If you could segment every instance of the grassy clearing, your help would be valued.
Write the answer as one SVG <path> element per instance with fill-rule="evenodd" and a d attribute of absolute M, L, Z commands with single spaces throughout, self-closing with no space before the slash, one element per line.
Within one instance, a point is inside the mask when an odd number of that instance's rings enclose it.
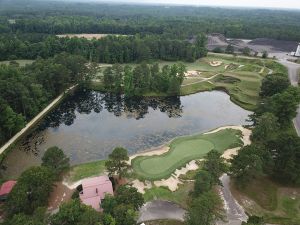
<path fill-rule="evenodd" d="M 257 215 L 262 216 L 266 219 L 266 222 L 271 223 L 289 225 L 300 224 L 300 188 L 290 187 L 285 187 L 279 184 L 272 182 L 269 178 L 263 177 L 258 179 L 252 180 L 248 185 L 241 189 L 237 189 L 233 186 L 233 191 L 242 204 L 245 208 L 248 213 Z M 245 197 L 252 200 L 254 202 L 244 201 Z"/>
<path fill-rule="evenodd" d="M 158 180 L 170 177 L 173 172 L 177 169 L 182 167 L 192 160 L 201 158 L 212 149 L 222 152 L 227 149 L 243 145 L 240 139 L 240 131 L 235 130 L 231 129 L 226 129 L 215 133 L 209 134 L 200 134 L 191 136 L 181 137 L 173 140 L 170 145 L 170 151 L 162 155 L 156 156 L 143 156 L 137 157 L 132 160 L 132 166 L 134 171 L 140 179 L 154 180 Z"/>
<path fill-rule="evenodd" d="M 174 202 L 178 204 L 183 208 L 187 208 L 187 204 L 189 200 L 189 194 L 193 189 L 194 184 L 191 182 L 186 182 L 183 184 L 179 185 L 179 188 L 174 192 L 170 191 L 167 187 L 154 187 L 150 189 L 147 189 L 144 195 L 145 202 L 150 201 L 157 199 L 170 201 Z"/>
<path fill-rule="evenodd" d="M 35 61 L 33 60 L 10 60 L 6 61 L 0 61 L 0 65 L 2 64 L 9 65 L 11 61 L 15 61 L 16 62 L 22 67 L 27 66 L 25 65 L 31 64 Z"/>
<path fill-rule="evenodd" d="M 105 170 L 105 160 L 100 160 L 102 161 L 98 161 L 92 162 L 76 165 L 72 167 L 71 168 L 69 172 L 66 176 L 68 181 L 73 182 L 75 182 L 84 178 L 91 177 L 103 174 L 103 173 Z"/>

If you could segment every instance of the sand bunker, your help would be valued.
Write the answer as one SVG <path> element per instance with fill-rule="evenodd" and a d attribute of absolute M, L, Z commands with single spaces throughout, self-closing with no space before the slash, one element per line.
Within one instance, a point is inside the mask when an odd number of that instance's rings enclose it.
<path fill-rule="evenodd" d="M 224 63 L 221 61 L 212 61 L 208 63 L 211 65 L 209 66 L 216 67 L 220 66 Z"/>
<path fill-rule="evenodd" d="M 198 76 L 202 73 L 200 71 L 192 70 L 185 72 L 184 74 L 186 78 L 195 77 L 200 77 Z"/>
<path fill-rule="evenodd" d="M 188 163 L 185 167 L 176 170 L 168 179 L 164 179 L 156 181 L 153 182 L 155 186 L 160 187 L 162 186 L 167 187 L 172 191 L 176 191 L 178 189 L 178 185 L 183 183 L 182 182 L 179 177 L 182 175 L 186 174 L 188 171 L 197 170 L 199 167 L 196 162 L 196 160 L 192 160 L 192 161 Z M 251 143 L 250 137 L 252 132 L 248 129 L 243 127 L 244 126 L 224 126 L 226 127 L 221 127 L 209 132 L 205 133 L 206 134 L 218 132 L 218 131 L 226 129 L 231 129 L 240 130 L 242 133 L 241 141 L 242 140 L 244 144 L 244 146 L 252 144 Z M 163 154 L 169 150 L 169 147 L 162 147 L 149 152 L 140 153 L 130 157 L 130 162 L 134 157 L 139 156 L 143 156 L 148 155 L 146 156 L 158 155 Z M 138 189 L 141 193 L 145 193 L 145 189 L 153 188 L 150 182 L 149 181 L 145 183 L 141 182 L 138 180 L 133 180 L 132 185 Z M 224 152 L 222 156 L 223 158 L 227 159 L 231 159 L 233 155 L 237 154 L 240 147 L 236 147 L 238 148 L 229 149 Z"/>

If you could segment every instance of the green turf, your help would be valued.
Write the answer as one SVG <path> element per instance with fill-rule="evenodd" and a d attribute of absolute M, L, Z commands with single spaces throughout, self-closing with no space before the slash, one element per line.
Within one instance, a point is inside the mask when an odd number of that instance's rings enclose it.
<path fill-rule="evenodd" d="M 98 161 L 81 164 L 73 166 L 71 168 L 69 172 L 66 176 L 68 181 L 73 182 L 75 182 L 79 180 L 84 178 L 91 177 L 95 176 L 100 175 L 104 172 L 105 168 L 105 160 L 100 160 L 102 161 Z"/>
<path fill-rule="evenodd" d="M 170 177 L 173 172 L 177 169 L 182 167 L 190 161 L 194 159 L 198 159 L 204 157 L 207 153 L 213 149 L 222 152 L 227 149 L 239 146 L 241 146 L 242 143 L 240 139 L 240 131 L 235 130 L 231 129 L 226 129 L 215 133 L 209 134 L 200 134 L 196 135 L 177 138 L 173 140 L 170 144 L 170 150 L 166 153 L 162 155 L 156 156 L 142 156 L 135 158 L 132 162 L 132 166 L 135 173 L 142 179 L 153 180 L 157 180 Z"/>

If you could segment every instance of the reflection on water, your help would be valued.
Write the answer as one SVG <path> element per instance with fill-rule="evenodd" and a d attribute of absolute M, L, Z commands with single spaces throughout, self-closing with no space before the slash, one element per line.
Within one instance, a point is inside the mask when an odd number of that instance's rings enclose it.
<path fill-rule="evenodd" d="M 13 150 L 8 156 L 3 165 L 8 168 L 2 173 L 5 175 L 16 175 L 29 166 L 40 163 L 40 158 L 46 149 L 55 145 L 63 149 L 70 158 L 72 163 L 79 163 L 106 158 L 113 148 L 117 146 L 123 146 L 128 149 L 131 154 L 135 152 L 158 146 L 168 141 L 177 136 L 186 135 L 210 130 L 214 128 L 226 125 L 232 125 L 245 124 L 245 120 L 250 112 L 239 107 L 231 102 L 228 95 L 222 92 L 215 91 L 211 92 L 205 92 L 183 97 L 149 98 L 133 97 L 135 98 L 126 98 L 123 96 L 112 94 L 107 94 L 91 91 L 77 91 L 75 94 L 69 97 L 62 103 L 41 122 L 34 132 L 27 136 L 19 147 Z"/>

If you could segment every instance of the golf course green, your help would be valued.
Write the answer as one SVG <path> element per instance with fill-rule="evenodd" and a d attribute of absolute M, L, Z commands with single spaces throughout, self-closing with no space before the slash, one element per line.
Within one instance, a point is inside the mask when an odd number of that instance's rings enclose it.
<path fill-rule="evenodd" d="M 153 180 L 157 180 L 164 179 L 170 177 L 175 170 L 180 168 L 186 165 L 190 161 L 195 159 L 199 159 L 203 157 L 210 151 L 214 149 L 221 153 L 228 149 L 241 146 L 243 144 L 240 138 L 242 133 L 238 130 L 230 129 L 225 129 L 214 133 L 201 134 L 190 136 L 180 137 L 173 140 L 169 145 L 170 149 L 167 153 L 161 155 L 147 156 L 138 156 L 132 160 L 132 167 L 135 173 L 140 179 Z"/>

